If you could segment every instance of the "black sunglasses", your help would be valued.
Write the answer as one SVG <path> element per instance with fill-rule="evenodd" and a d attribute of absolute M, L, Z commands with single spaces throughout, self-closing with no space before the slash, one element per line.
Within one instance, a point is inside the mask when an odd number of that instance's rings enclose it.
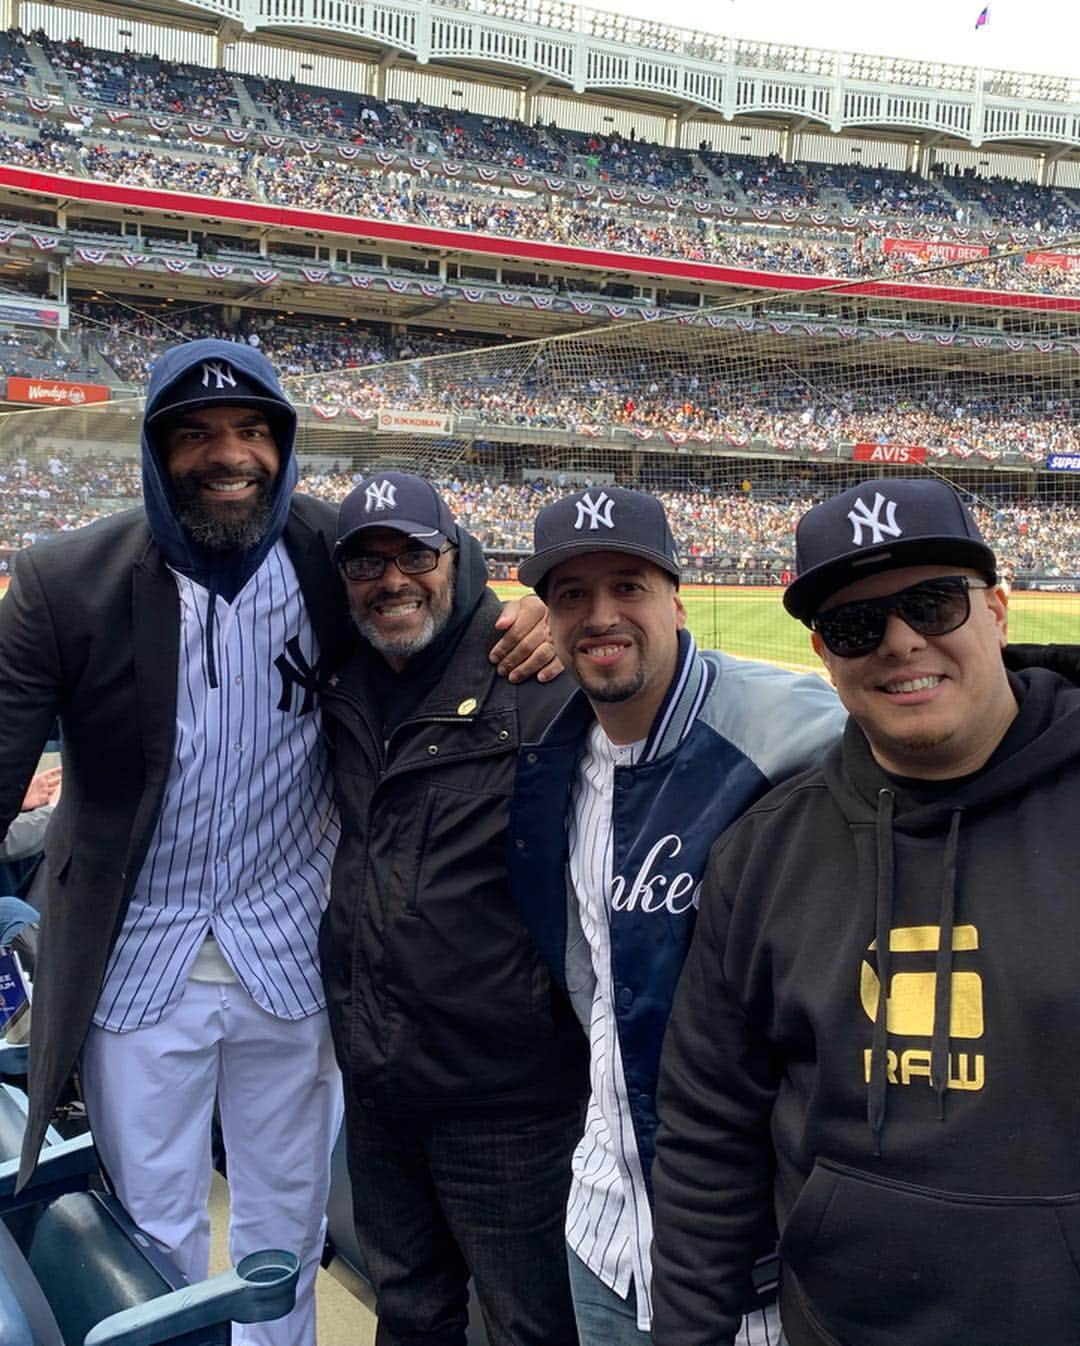
<path fill-rule="evenodd" d="M 374 553 L 354 553 L 340 558 L 339 567 L 346 578 L 352 581 L 372 581 L 382 578 L 388 564 L 394 564 L 403 575 L 410 576 L 431 572 L 437 568 L 441 555 L 453 548 L 448 544 L 439 550 L 425 546 L 415 546 L 406 548 L 392 557 Z"/>
<path fill-rule="evenodd" d="M 963 576 L 948 576 L 924 581 L 883 597 L 849 602 L 817 614 L 809 623 L 828 649 L 837 656 L 851 658 L 867 655 L 879 646 L 885 635 L 889 616 L 895 612 L 906 625 L 922 636 L 945 635 L 961 627 L 970 617 L 970 590 L 991 587 L 986 580 Z"/>

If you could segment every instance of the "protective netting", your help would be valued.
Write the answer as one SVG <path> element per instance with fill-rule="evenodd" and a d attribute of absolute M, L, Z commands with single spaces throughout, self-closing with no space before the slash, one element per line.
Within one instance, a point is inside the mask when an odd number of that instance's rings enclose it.
<path fill-rule="evenodd" d="M 997 305 L 978 299 L 985 259 L 930 267 L 884 293 L 867 281 L 788 295 L 758 293 L 672 319 L 627 318 L 591 332 L 293 379 L 286 386 L 301 410 L 299 449 L 308 491 L 338 499 L 359 475 L 395 466 L 429 475 L 449 493 L 457 516 L 486 545 L 496 578 L 512 579 L 516 560 L 530 548 L 532 519 L 543 502 L 572 487 L 616 482 L 661 493 L 684 559 L 684 592 L 692 624 L 703 643 L 795 665 L 811 662 L 805 632 L 781 612 L 777 587 L 791 570 L 794 522 L 808 505 L 865 477 L 929 472 L 945 477 L 965 492 L 1013 585 L 1013 638 L 1080 640 L 1080 456 L 1080 310 Z M 0 453 L 134 453 L 139 405 L 107 404 L 101 407 L 10 415 L 0 422 Z M 1080 262 L 1080 243 L 1062 251 Z"/>

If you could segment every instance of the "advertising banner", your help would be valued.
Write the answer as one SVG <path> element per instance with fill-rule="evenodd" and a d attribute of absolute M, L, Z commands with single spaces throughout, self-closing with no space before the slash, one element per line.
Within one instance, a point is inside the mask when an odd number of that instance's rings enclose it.
<path fill-rule="evenodd" d="M 883 244 L 884 253 L 901 253 L 915 256 L 925 260 L 954 261 L 965 261 L 989 256 L 990 250 L 988 245 L 939 240 L 886 237 Z"/>
<path fill-rule="evenodd" d="M 27 378 L 19 375 L 7 378 L 6 399 L 11 402 L 73 407 L 108 401 L 111 394 L 106 386 L 86 383 L 72 383 L 55 380 Z"/>
<path fill-rule="evenodd" d="M 863 462 L 876 462 L 897 464 L 916 463 L 926 463 L 928 449 L 924 446 L 912 446 L 891 444 L 863 443 L 855 443 L 853 460 Z"/>
<path fill-rule="evenodd" d="M 385 411 L 379 411 L 377 418 L 377 429 L 382 432 L 442 435 L 452 433 L 452 417 L 448 414 L 431 411 L 409 411 L 396 409 Z"/>

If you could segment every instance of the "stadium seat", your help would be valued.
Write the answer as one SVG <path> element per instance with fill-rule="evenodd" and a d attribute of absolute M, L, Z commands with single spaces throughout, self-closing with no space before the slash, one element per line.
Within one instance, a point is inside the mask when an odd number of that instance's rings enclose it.
<path fill-rule="evenodd" d="M 9 1213 L 0 1226 L 0 1288 L 0 1304 L 14 1300 L 31 1326 L 33 1346 L 155 1346 L 226 1346 L 230 1321 L 254 1322 L 279 1317 L 292 1308 L 299 1262 L 294 1254 L 281 1251 L 259 1251 L 242 1260 L 237 1267 L 201 1283 L 189 1286 L 166 1258 L 152 1247 L 113 1198 L 98 1192 L 74 1192 Z"/>
<path fill-rule="evenodd" d="M 275 1250 L 257 1251 L 223 1274 L 192 1285 L 132 1222 L 115 1197 L 87 1189 L 98 1165 L 89 1132 L 67 1140 L 51 1129 L 32 1180 L 16 1196 L 14 1189 L 26 1107 L 24 1094 L 9 1084 L 0 1086 L 0 1296 L 0 1346 L 227 1346 L 230 1321 L 256 1322 L 279 1317 L 292 1309 L 300 1261 L 293 1253 Z"/>

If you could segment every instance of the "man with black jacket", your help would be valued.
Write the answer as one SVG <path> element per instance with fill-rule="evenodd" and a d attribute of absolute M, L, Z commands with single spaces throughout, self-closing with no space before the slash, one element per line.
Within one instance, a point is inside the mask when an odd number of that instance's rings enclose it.
<path fill-rule="evenodd" d="M 804 621 L 850 716 L 842 738 L 818 767 L 773 790 L 726 832 L 709 859 L 695 937 L 675 1001 L 662 1060 L 655 1183 L 654 1342 L 659 1346 L 729 1346 L 734 1343 L 748 1248 L 776 1215 L 780 1232 L 782 1324 L 789 1346 L 938 1346 L 950 1340 L 969 1346 L 1074 1346 L 1080 1338 L 1079 1096 L 1070 1064 L 1080 1053 L 1075 824 L 1080 811 L 1080 690 L 1045 668 L 1006 671 L 1006 595 L 997 583 L 995 558 L 956 492 L 942 480 L 869 481 L 810 510 L 798 526 L 797 577 L 784 596 L 787 610 Z"/>
<path fill-rule="evenodd" d="M 359 484 L 342 505 L 335 554 L 361 641 L 323 699 L 331 733 L 342 830 L 320 945 L 333 1036 L 345 1083 L 348 1149 L 358 1240 L 376 1290 L 379 1346 L 462 1346 L 466 1336 L 468 1279 L 472 1275 L 492 1346 L 573 1346 L 576 1340 L 562 1234 L 571 1152 L 579 1130 L 584 1082 L 585 1039 L 526 933 L 506 883 L 505 833 L 518 744 L 537 736 L 568 694 L 562 683 L 513 685 L 497 677 L 488 657 L 490 630 L 498 609 L 479 544 L 457 525 L 432 485 L 415 476 L 387 471 Z"/>

